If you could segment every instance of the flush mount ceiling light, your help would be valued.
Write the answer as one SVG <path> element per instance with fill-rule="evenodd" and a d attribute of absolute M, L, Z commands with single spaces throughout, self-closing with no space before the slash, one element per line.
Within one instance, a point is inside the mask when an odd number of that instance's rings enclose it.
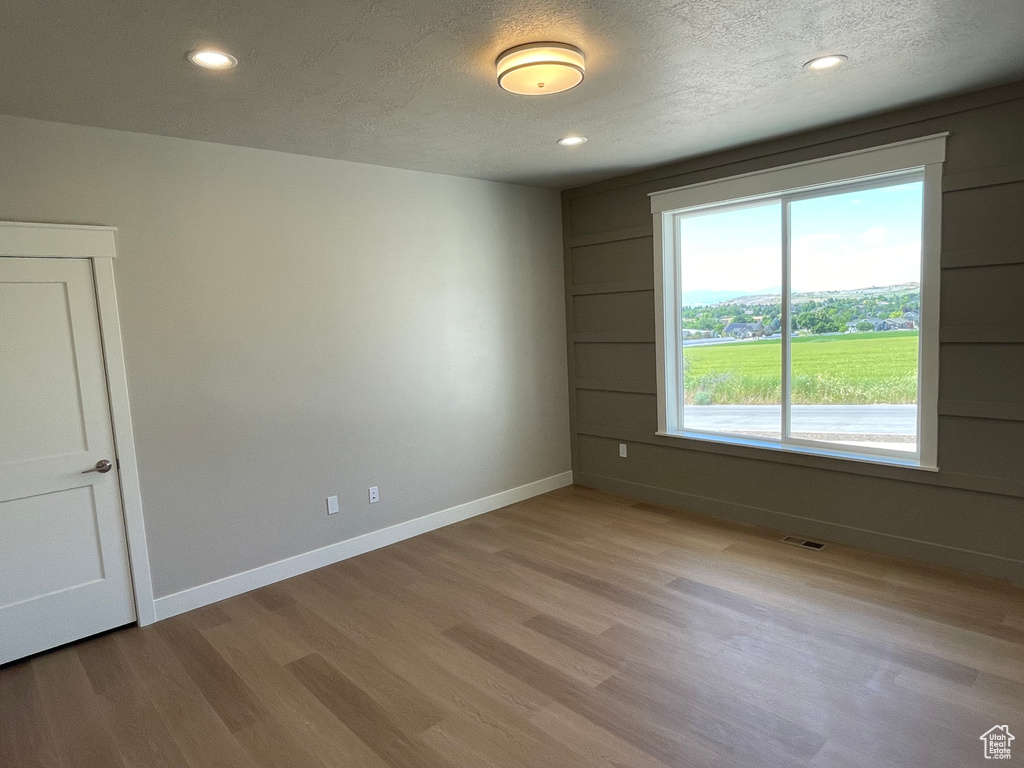
<path fill-rule="evenodd" d="M 803 65 L 805 69 L 817 71 L 833 68 L 842 64 L 848 60 L 847 56 L 839 54 L 833 54 L 820 57 L 810 60 Z"/>
<path fill-rule="evenodd" d="M 587 141 L 587 137 L 577 136 L 568 136 L 558 140 L 557 143 L 561 146 L 572 147 L 581 145 Z"/>
<path fill-rule="evenodd" d="M 562 43 L 541 42 L 522 45 L 506 50 L 497 58 L 497 80 L 500 87 L 509 92 L 525 95 L 543 95 L 566 91 L 580 84 L 585 77 L 585 61 L 583 52 L 574 46 Z"/>
<path fill-rule="evenodd" d="M 190 62 L 200 67 L 217 70 L 225 70 L 234 68 L 238 63 L 236 58 L 224 52 L 212 49 L 200 49 L 188 53 L 187 58 Z"/>

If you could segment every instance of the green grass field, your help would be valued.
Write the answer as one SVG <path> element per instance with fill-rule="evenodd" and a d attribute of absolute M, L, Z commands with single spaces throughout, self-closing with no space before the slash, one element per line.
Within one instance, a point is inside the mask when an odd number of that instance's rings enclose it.
<path fill-rule="evenodd" d="M 792 402 L 796 404 L 904 404 L 917 402 L 918 331 L 890 331 L 886 332 L 794 337 L 792 341 Z M 724 404 L 778 404 L 781 398 L 781 338 L 760 341 L 689 347 L 684 347 L 684 389 L 687 403 L 699 405 Z"/>

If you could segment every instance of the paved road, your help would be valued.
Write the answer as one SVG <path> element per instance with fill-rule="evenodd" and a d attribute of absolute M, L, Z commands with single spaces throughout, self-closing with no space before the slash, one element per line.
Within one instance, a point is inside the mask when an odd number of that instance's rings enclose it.
<path fill-rule="evenodd" d="M 733 337 L 703 338 L 685 340 L 681 343 L 684 348 L 700 346 L 719 345 L 724 345 L 736 343 L 745 344 L 768 340 L 781 341 L 781 335 L 777 333 L 771 336 L 746 339 L 740 339 Z M 831 332 L 822 334 L 813 334 L 813 338 L 850 335 L 845 332 Z M 794 338 L 809 338 L 811 335 L 799 335 Z"/>
<path fill-rule="evenodd" d="M 916 435 L 916 405 L 795 405 L 792 410 L 791 423 L 794 432 L 906 435 Z M 686 405 L 684 419 L 686 428 L 730 432 L 748 430 L 758 432 L 778 431 L 782 412 L 778 406 L 696 406 Z"/>

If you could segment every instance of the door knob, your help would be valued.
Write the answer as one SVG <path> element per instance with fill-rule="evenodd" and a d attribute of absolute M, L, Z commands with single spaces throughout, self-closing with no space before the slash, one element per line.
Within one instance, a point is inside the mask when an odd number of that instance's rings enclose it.
<path fill-rule="evenodd" d="M 113 465 L 109 460 L 104 459 L 97 462 L 94 468 L 89 469 L 82 472 L 84 474 L 95 472 L 102 473 L 107 473 L 112 469 Z"/>

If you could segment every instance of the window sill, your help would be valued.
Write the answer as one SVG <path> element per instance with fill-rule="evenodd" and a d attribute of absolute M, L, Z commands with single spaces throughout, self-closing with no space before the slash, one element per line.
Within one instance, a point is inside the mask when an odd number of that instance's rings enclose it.
<path fill-rule="evenodd" d="M 738 446 L 759 449 L 771 452 L 837 459 L 867 464 L 897 467 L 928 472 L 938 472 L 938 467 L 922 465 L 914 459 L 885 456 L 873 456 L 829 448 L 814 448 L 738 436 L 718 435 L 711 436 L 705 433 L 688 431 L 676 432 L 667 432 L 657 431 L 656 436 L 698 441 L 704 443 Z"/>

